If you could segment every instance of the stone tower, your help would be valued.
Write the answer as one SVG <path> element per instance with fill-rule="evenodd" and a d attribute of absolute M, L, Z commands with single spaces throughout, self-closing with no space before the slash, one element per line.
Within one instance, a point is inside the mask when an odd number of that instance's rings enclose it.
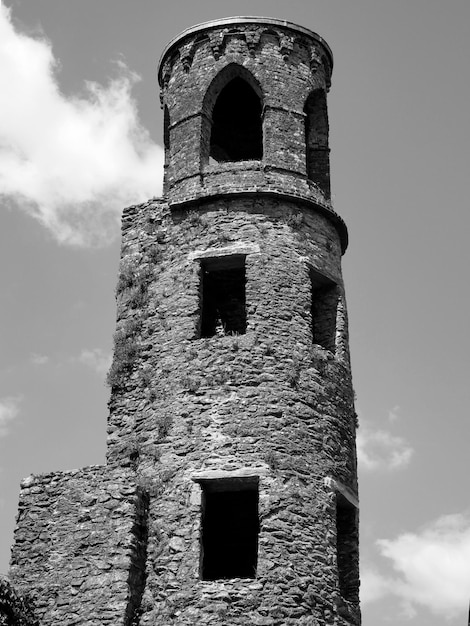
<path fill-rule="evenodd" d="M 11 570 L 12 581 L 20 591 L 32 591 L 41 623 L 134 626 L 204 625 L 315 626 L 359 624 L 358 527 L 355 440 L 356 419 L 350 369 L 346 309 L 340 261 L 347 244 L 346 226 L 330 205 L 327 99 L 333 56 L 322 38 L 305 28 L 277 19 L 236 17 L 203 24 L 183 32 L 164 50 L 158 70 L 164 119 L 165 168 L 163 197 L 124 210 L 121 261 L 117 292 L 118 311 L 114 359 L 109 375 L 111 390 L 107 466 L 32 477 L 24 481 Z"/>

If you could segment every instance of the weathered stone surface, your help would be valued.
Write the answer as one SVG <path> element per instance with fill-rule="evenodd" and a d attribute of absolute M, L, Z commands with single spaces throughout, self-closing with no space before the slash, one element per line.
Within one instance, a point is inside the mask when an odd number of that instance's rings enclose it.
<path fill-rule="evenodd" d="M 146 541 L 147 499 L 137 488 L 133 472 L 122 470 L 111 471 L 101 465 L 76 471 L 31 477 L 23 481 L 10 572 L 11 579 L 19 591 L 31 593 L 36 613 L 43 626 L 59 624 L 126 624 L 126 614 L 141 601 L 134 596 L 141 594 L 145 559 L 140 543 Z"/>
<path fill-rule="evenodd" d="M 358 624 L 357 486 L 355 446 L 356 420 L 350 369 L 346 306 L 340 261 L 348 240 L 344 223 L 333 211 L 329 196 L 328 130 L 325 99 L 331 75 L 331 53 L 319 37 L 280 21 L 244 20 L 212 24 L 183 35 L 164 53 L 159 71 L 165 122 L 165 196 L 123 211 L 114 359 L 108 378 L 111 390 L 106 466 L 30 478 L 24 481 L 10 575 L 20 590 L 33 590 L 42 624 L 108 624 L 128 626 L 208 625 L 315 626 Z M 203 530 L 209 491 L 223 491 L 229 485 L 232 490 L 252 489 L 257 493 L 257 560 L 253 577 L 204 580 Z M 261 100 L 263 155 L 259 160 L 226 161 L 211 144 L 212 113 L 219 94 L 232 78 L 243 79 Z"/>
<path fill-rule="evenodd" d="M 39 626 L 39 622 L 37 618 L 30 598 L 24 595 L 20 595 L 13 587 L 9 581 L 2 577 L 0 580 L 0 626 Z"/>

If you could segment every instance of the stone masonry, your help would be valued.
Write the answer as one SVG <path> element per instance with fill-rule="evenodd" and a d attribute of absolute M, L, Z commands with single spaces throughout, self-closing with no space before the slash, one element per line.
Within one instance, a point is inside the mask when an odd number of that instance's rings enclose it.
<path fill-rule="evenodd" d="M 347 245 L 347 229 L 330 204 L 327 98 L 332 68 L 332 52 L 318 34 L 287 22 L 264 18 L 230 18 L 196 26 L 173 40 L 163 52 L 158 71 L 164 117 L 165 168 L 163 197 L 123 211 L 114 359 L 108 378 L 111 389 L 106 465 L 33 477 L 23 480 L 10 574 L 16 593 L 29 595 L 42 626 L 68 625 L 159 626 L 226 625 L 291 626 L 359 625 L 358 513 L 355 441 L 356 422 L 350 367 L 346 307 L 340 262 Z"/>

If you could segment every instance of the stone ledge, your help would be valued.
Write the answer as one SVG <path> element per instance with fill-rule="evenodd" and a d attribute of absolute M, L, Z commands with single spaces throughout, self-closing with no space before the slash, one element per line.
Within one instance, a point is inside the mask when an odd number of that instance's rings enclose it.
<path fill-rule="evenodd" d="M 341 251 L 343 255 L 346 250 L 348 245 L 348 233 L 346 225 L 343 219 L 331 208 L 318 202 L 310 197 L 299 193 L 288 192 L 275 188 L 267 188 L 257 187 L 252 189 L 248 188 L 214 189 L 206 192 L 198 190 L 191 194 L 168 200 L 170 210 L 179 210 L 207 202 L 211 202 L 225 198 L 250 197 L 270 197 L 279 200 L 283 200 L 301 204 L 310 208 L 322 215 L 331 222 L 337 231 L 341 242 Z"/>
<path fill-rule="evenodd" d="M 250 468 L 240 468 L 236 470 L 204 470 L 191 474 L 191 480 L 198 483 L 213 480 L 224 480 L 222 479 L 230 480 L 257 481 L 261 475 L 268 475 L 269 473 L 267 469 L 262 467 Z"/>
<path fill-rule="evenodd" d="M 201 259 L 207 259 L 217 257 L 236 255 L 242 255 L 255 254 L 261 252 L 258 244 L 248 244 L 241 242 L 229 246 L 218 248 L 211 248 L 204 250 L 199 250 L 189 253 L 188 258 L 189 262 Z"/>

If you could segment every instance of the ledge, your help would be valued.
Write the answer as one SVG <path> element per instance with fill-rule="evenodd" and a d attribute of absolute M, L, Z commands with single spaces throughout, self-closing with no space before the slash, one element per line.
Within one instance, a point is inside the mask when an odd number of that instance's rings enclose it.
<path fill-rule="evenodd" d="M 253 244 L 242 242 L 237 242 L 230 246 L 215 248 L 211 248 L 204 250 L 197 250 L 189 253 L 188 258 L 189 262 L 197 260 L 215 258 L 227 256 L 255 254 L 260 252 L 260 248 L 258 244 Z"/>
<path fill-rule="evenodd" d="M 201 23 L 184 30 L 170 41 L 164 49 L 160 58 L 157 71 L 159 85 L 162 86 L 162 78 L 161 73 L 164 59 L 170 52 L 175 47 L 185 39 L 201 31 L 206 31 L 232 25 L 253 24 L 269 26 L 275 26 L 291 30 L 308 37 L 312 39 L 323 46 L 329 57 L 331 68 L 333 68 L 333 56 L 332 51 L 328 44 L 320 35 L 309 29 L 294 23 L 281 19 L 256 16 L 236 16 L 213 20 Z"/>
<path fill-rule="evenodd" d="M 191 480 L 197 483 L 203 483 L 211 481 L 241 481 L 257 485 L 259 481 L 260 476 L 268 473 L 266 469 L 262 467 L 245 467 L 235 470 L 221 470 L 213 469 L 203 470 L 196 472 L 191 475 Z"/>
<path fill-rule="evenodd" d="M 285 200 L 306 206 L 316 211 L 330 221 L 337 230 L 340 239 L 342 255 L 346 251 L 348 244 L 348 231 L 345 223 L 339 215 L 332 209 L 305 195 L 274 189 L 258 187 L 251 189 L 243 189 L 241 188 L 222 191 L 215 191 L 209 188 L 205 193 L 203 190 L 190 195 L 172 200 L 168 197 L 168 203 L 171 210 L 176 210 L 207 202 L 217 201 L 223 198 L 250 197 L 269 197 L 280 200 Z"/>

